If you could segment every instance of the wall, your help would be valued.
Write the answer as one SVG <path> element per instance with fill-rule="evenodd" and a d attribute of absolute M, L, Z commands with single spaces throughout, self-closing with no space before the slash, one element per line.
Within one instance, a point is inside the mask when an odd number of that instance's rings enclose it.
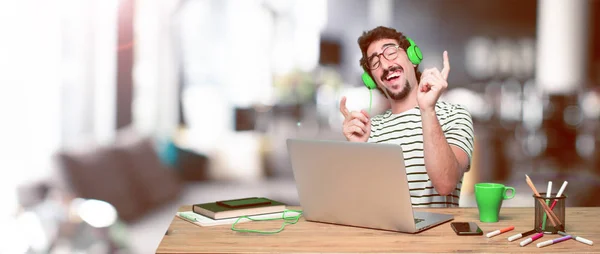
<path fill-rule="evenodd" d="M 368 2 L 361 0 L 328 0 L 327 13 L 327 23 L 321 36 L 330 39 L 336 39 L 340 42 L 342 50 L 342 56 L 341 63 L 339 67 L 339 71 L 345 82 L 356 86 L 361 85 L 360 78 L 362 71 L 359 66 L 358 62 L 361 57 L 357 42 L 358 37 L 366 30 L 370 28 L 368 24 Z"/>
<path fill-rule="evenodd" d="M 465 66 L 465 47 L 473 36 L 486 36 L 492 39 L 503 38 L 518 40 L 525 38 L 534 39 L 536 34 L 536 10 L 537 2 L 533 0 L 519 1 L 515 0 L 497 1 L 461 0 L 439 1 L 435 0 L 423 0 L 419 1 L 392 1 L 392 26 L 415 40 L 422 50 L 425 57 L 420 69 L 434 66 L 441 69 L 442 51 L 448 49 L 452 69 L 449 79 L 451 85 L 469 88 L 480 92 L 484 88 L 474 83 L 475 79 L 468 75 Z M 328 0 L 328 22 L 323 36 L 329 38 L 338 38 L 342 45 L 342 63 L 340 67 L 340 71 L 345 82 L 354 85 L 360 85 L 359 77 L 362 72 L 358 64 L 360 56 L 357 40 L 363 31 L 376 27 L 370 24 L 369 11 L 369 1 L 353 0 L 346 1 L 338 0 Z"/>

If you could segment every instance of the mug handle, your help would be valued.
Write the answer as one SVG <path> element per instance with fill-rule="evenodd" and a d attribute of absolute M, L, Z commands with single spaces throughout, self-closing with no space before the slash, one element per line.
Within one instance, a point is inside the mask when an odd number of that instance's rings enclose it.
<path fill-rule="evenodd" d="M 514 188 L 512 187 L 510 187 L 506 186 L 503 193 L 503 199 L 510 199 L 514 197 L 516 193 Z M 506 194 L 508 190 L 511 190 L 512 192 L 510 196 L 506 196 L 508 195 Z"/>

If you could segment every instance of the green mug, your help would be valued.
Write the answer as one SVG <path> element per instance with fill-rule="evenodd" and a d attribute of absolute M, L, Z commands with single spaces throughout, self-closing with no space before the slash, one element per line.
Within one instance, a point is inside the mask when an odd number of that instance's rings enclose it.
<path fill-rule="evenodd" d="M 513 187 L 509 187 L 502 184 L 492 183 L 476 183 L 475 186 L 475 193 L 476 201 L 479 212 L 479 217 L 481 222 L 498 222 L 500 209 L 502 205 L 503 200 L 512 199 L 515 195 L 515 190 Z M 512 192 L 510 196 L 506 195 L 508 190 L 511 190 Z"/>

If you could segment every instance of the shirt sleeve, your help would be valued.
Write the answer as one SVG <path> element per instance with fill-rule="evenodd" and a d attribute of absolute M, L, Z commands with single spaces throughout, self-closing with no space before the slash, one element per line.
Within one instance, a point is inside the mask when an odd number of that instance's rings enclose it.
<path fill-rule="evenodd" d="M 471 161 L 474 148 L 474 130 L 471 115 L 463 106 L 457 105 L 453 110 L 449 112 L 448 117 L 448 121 L 444 124 L 449 126 L 444 131 L 448 144 L 458 147 L 465 151 L 469 158 L 469 161 Z"/>

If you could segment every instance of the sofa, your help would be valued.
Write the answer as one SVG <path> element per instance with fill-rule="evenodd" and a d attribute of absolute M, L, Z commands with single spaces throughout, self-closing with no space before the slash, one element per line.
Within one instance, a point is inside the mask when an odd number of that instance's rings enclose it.
<path fill-rule="evenodd" d="M 130 132 L 120 133 L 115 142 L 109 144 L 97 145 L 77 146 L 59 151 L 56 156 L 57 168 L 56 178 L 52 186 L 78 198 L 102 200 L 113 205 L 117 212 L 119 219 L 129 224 L 152 210 L 176 198 L 181 194 L 182 186 L 182 181 L 177 170 L 176 165 L 168 163 L 161 159 L 155 140 L 150 137 L 144 137 Z"/>

